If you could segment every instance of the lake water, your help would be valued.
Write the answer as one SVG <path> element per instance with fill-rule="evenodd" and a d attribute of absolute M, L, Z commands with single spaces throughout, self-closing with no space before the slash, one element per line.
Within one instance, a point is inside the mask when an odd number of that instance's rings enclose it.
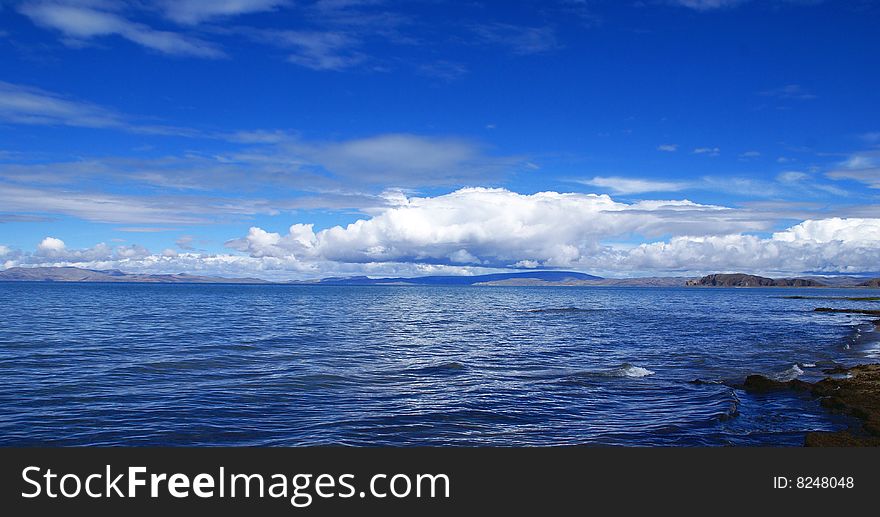
<path fill-rule="evenodd" d="M 738 382 L 751 373 L 813 380 L 829 365 L 875 362 L 879 351 L 866 316 L 812 312 L 815 307 L 880 308 L 880 302 L 782 298 L 786 296 L 876 296 L 878 292 L 847 289 L 773 289 L 328 286 L 3 283 L 0 294 L 0 445 L 504 445 L 802 445 L 805 431 L 842 429 L 846 422 L 823 411 L 815 400 L 793 394 L 749 395 L 718 382 Z"/>

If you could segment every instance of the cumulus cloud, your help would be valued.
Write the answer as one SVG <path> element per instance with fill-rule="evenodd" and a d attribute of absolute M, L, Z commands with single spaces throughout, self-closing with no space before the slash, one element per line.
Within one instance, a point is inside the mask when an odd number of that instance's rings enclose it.
<path fill-rule="evenodd" d="M 58 238 L 47 236 L 38 245 L 35 254 L 37 259 L 41 260 L 62 261 L 72 261 L 76 262 L 85 261 L 103 260 L 112 257 L 112 249 L 103 242 L 91 248 L 81 249 L 68 249 L 64 241 Z"/>
<path fill-rule="evenodd" d="M 46 237 L 38 244 L 37 248 L 38 252 L 45 254 L 49 254 L 61 252 L 65 250 L 66 246 L 63 240 L 57 238 L 51 237 Z"/>
<path fill-rule="evenodd" d="M 782 231 L 773 234 L 773 240 L 788 242 L 809 242 L 823 244 L 838 242 L 868 244 L 880 244 L 880 219 L 868 218 L 831 218 L 822 220 L 809 220 Z"/>
<path fill-rule="evenodd" d="M 247 236 L 229 242 L 230 247 L 257 257 L 295 257 L 306 260 L 321 259 L 340 262 L 429 262 L 446 264 L 468 262 L 487 266 L 507 267 L 527 260 L 548 266 L 563 266 L 577 263 L 601 247 L 603 239 L 685 233 L 705 234 L 764 229 L 767 223 L 749 219 L 734 209 L 683 201 L 645 201 L 629 204 L 617 202 L 605 195 L 547 192 L 525 195 L 502 189 L 466 188 L 443 196 L 407 199 L 399 206 L 386 209 L 374 217 L 316 232 L 311 225 L 294 224 L 285 236 L 253 227 Z"/>
<path fill-rule="evenodd" d="M 632 250 L 610 253 L 607 259 L 617 267 L 653 270 L 692 270 L 696 267 L 705 271 L 775 271 L 792 273 L 807 272 L 838 273 L 854 273 L 875 271 L 880 263 L 880 219 L 833 219 L 806 221 L 766 238 L 741 234 L 697 237 L 687 236 L 676 237 L 666 242 L 643 244 Z"/>
<path fill-rule="evenodd" d="M 4 265 L 72 265 L 100 269 L 115 268 L 135 272 L 181 272 L 280 279 L 366 274 L 376 276 L 406 276 L 430 274 L 468 274 L 512 268 L 557 268 L 574 269 L 612 276 L 640 274 L 697 274 L 714 271 L 777 272 L 795 274 L 804 272 L 855 273 L 875 271 L 880 261 L 880 218 L 864 217 L 809 219 L 770 234 L 770 221 L 755 212 L 678 200 L 648 200 L 624 204 L 606 195 L 548 192 L 521 194 L 502 189 L 469 188 L 434 197 L 400 197 L 393 205 L 346 226 L 336 226 L 316 231 L 312 224 L 294 223 L 284 234 L 253 226 L 246 235 L 226 242 L 233 253 L 210 254 L 167 249 L 157 254 L 137 245 L 110 247 L 102 243 L 88 249 L 69 249 L 61 239 L 47 236 L 31 254 L 3 251 Z"/>
<path fill-rule="evenodd" d="M 880 219 L 840 218 L 807 221 L 763 238 L 750 233 L 766 228 L 766 223 L 748 218 L 738 210 L 683 201 L 646 201 L 624 204 L 603 195 L 545 192 L 526 196 L 501 189 L 478 189 L 474 188 L 432 198 L 410 198 L 406 205 L 388 209 L 375 217 L 315 232 L 311 225 L 295 224 L 284 235 L 252 227 L 247 236 L 228 242 L 229 246 L 254 258 L 294 259 L 304 263 L 323 261 L 337 263 L 425 263 L 449 265 L 464 264 L 495 267 L 563 267 L 622 273 L 637 271 L 678 271 L 743 269 L 753 271 L 869 271 L 880 261 Z M 607 243 L 635 235 L 666 235 L 676 235 L 667 241 L 650 242 L 633 247 L 618 248 Z"/>

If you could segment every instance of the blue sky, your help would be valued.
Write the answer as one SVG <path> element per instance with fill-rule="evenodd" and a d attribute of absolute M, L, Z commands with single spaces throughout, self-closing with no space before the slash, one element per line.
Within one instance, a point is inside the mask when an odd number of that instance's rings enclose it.
<path fill-rule="evenodd" d="M 0 260 L 1 266 L 64 264 L 132 270 L 305 278 L 337 274 L 393 274 L 466 273 L 515 267 L 567 268 L 615 276 L 715 271 L 855 273 L 880 269 L 880 8 L 878 2 L 702 0 L 469 2 L 366 0 L 281 1 L 271 0 L 179 1 L 25 0 L 0 2 Z"/>

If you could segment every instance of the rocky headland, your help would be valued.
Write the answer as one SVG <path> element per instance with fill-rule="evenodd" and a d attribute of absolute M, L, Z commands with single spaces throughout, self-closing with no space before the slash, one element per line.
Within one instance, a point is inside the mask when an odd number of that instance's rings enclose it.
<path fill-rule="evenodd" d="M 799 380 L 779 381 L 760 375 L 749 375 L 740 387 L 748 392 L 759 393 L 788 390 L 808 393 L 812 396 L 819 398 L 822 406 L 832 411 L 849 415 L 856 418 L 860 424 L 840 432 L 809 432 L 805 438 L 805 446 L 815 447 L 840 446 L 880 446 L 880 364 L 865 364 L 846 369 L 835 369 L 826 371 L 830 376 L 818 382 L 811 383 Z"/>
<path fill-rule="evenodd" d="M 738 273 L 732 274 L 716 274 L 708 275 L 696 280 L 688 281 L 686 285 L 691 286 L 728 287 L 826 287 L 827 284 L 813 279 L 805 278 L 792 278 L 776 279 L 754 275 Z"/>

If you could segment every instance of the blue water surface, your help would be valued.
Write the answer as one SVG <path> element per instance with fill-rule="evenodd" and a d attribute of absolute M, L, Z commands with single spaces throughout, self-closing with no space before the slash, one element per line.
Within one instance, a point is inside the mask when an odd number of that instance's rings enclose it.
<path fill-rule="evenodd" d="M 752 373 L 814 381 L 826 367 L 876 361 L 878 352 L 869 316 L 812 312 L 815 307 L 880 308 L 879 302 L 824 299 L 789 299 L 784 296 L 876 296 L 876 291 L 848 289 L 743 289 L 703 288 L 318 286 L 0 283 L 0 445 L 279 445 L 467 445 L 801 445 L 806 431 L 842 429 L 848 422 L 827 413 L 810 397 L 786 393 L 755 396 L 726 386 Z"/>

